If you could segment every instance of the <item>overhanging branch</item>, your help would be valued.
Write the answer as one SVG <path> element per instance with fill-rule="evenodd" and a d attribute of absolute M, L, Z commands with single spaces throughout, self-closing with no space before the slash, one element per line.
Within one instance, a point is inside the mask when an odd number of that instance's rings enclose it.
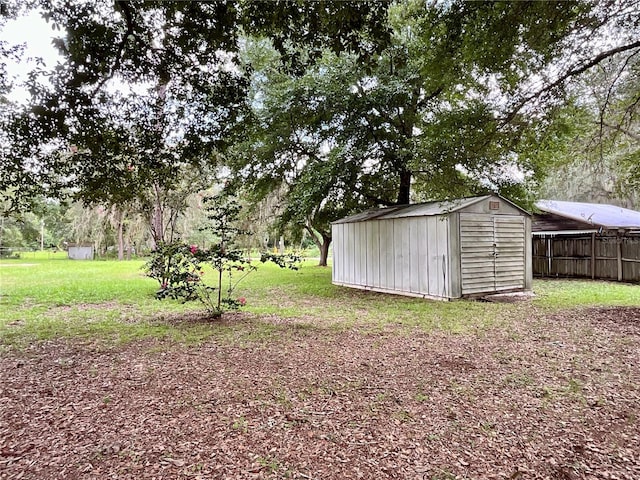
<path fill-rule="evenodd" d="M 121 65 L 124 48 L 129 40 L 130 36 L 135 36 L 133 14 L 129 1 L 125 0 L 116 0 L 115 5 L 117 10 L 118 10 L 123 14 L 126 24 L 126 30 L 121 40 L 118 44 L 116 51 L 115 58 L 109 72 L 96 86 L 93 90 L 92 95 L 94 95 L 113 77 L 120 67 Z"/>
<path fill-rule="evenodd" d="M 581 74 L 605 60 L 617 54 L 638 48 L 640 48 L 640 40 L 602 52 L 586 63 L 580 66 L 577 66 L 568 70 L 554 81 L 522 99 L 508 114 L 503 120 L 505 124 L 511 122 L 523 107 L 536 98 L 538 98 L 561 85 L 569 78 L 577 76 Z"/>

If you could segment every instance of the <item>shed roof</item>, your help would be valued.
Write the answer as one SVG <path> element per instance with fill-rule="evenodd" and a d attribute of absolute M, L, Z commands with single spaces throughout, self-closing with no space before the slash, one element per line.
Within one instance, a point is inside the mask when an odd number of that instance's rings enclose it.
<path fill-rule="evenodd" d="M 499 198 L 526 213 L 523 209 L 514 204 L 508 200 L 495 194 L 494 194 L 450 200 L 436 201 L 414 204 L 396 206 L 378 209 L 373 209 L 338 220 L 332 223 L 334 224 L 363 222 L 375 219 L 394 219 L 399 218 L 443 215 L 457 211 L 492 197 Z"/>
<path fill-rule="evenodd" d="M 541 200 L 536 202 L 536 206 L 539 210 L 562 217 L 580 222 L 584 225 L 588 225 L 610 229 L 620 229 L 618 228 L 631 229 L 640 228 L 640 212 L 608 204 L 599 204 L 550 200 Z"/>

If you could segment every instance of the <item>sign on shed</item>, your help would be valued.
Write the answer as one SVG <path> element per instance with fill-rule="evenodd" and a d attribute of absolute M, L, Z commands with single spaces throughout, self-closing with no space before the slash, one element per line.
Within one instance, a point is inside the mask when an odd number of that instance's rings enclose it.
<path fill-rule="evenodd" d="M 502 292 L 530 291 L 532 283 L 531 252 L 531 223 L 530 214 L 508 200 L 497 195 L 484 196 L 400 206 L 368 211 L 332 223 L 333 249 L 332 282 L 337 285 L 426 298 L 448 299 Z"/>

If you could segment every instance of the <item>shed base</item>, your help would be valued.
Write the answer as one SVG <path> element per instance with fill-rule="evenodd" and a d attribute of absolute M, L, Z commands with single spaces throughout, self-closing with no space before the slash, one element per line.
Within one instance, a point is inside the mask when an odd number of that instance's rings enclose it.
<path fill-rule="evenodd" d="M 471 299 L 477 299 L 491 296 L 506 295 L 533 295 L 532 289 L 527 289 L 522 287 L 520 288 L 515 288 L 499 290 L 494 290 L 474 293 L 462 295 L 462 298 Z"/>
<path fill-rule="evenodd" d="M 505 293 L 504 292 L 496 293 L 485 295 L 479 298 L 480 300 L 489 302 L 498 303 L 514 303 L 523 301 L 527 301 L 532 299 L 536 296 L 534 292 L 530 290 L 523 291 L 521 290 Z"/>
<path fill-rule="evenodd" d="M 456 297 L 445 297 L 415 292 L 409 292 L 368 286 L 348 284 L 339 282 L 332 282 L 333 285 L 357 289 L 376 292 L 383 293 L 420 298 L 431 300 L 446 301 L 454 300 Z"/>

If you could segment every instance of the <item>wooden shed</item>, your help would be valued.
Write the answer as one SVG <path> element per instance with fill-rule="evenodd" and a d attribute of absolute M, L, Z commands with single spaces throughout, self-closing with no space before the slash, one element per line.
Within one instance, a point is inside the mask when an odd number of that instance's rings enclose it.
<path fill-rule="evenodd" d="M 499 292 L 530 291 L 532 283 L 531 252 L 531 222 L 529 213 L 497 194 L 477 197 L 448 201 L 414 204 L 369 211 L 342 219 L 332 224 L 333 260 L 332 282 L 336 285 L 411 296 L 444 300 Z"/>
<path fill-rule="evenodd" d="M 532 226 L 533 240 L 533 275 L 547 277 L 568 277 L 602 279 L 630 282 L 640 282 L 640 212 L 613 205 L 551 200 L 541 200 L 535 204 L 540 213 L 534 214 Z"/>

